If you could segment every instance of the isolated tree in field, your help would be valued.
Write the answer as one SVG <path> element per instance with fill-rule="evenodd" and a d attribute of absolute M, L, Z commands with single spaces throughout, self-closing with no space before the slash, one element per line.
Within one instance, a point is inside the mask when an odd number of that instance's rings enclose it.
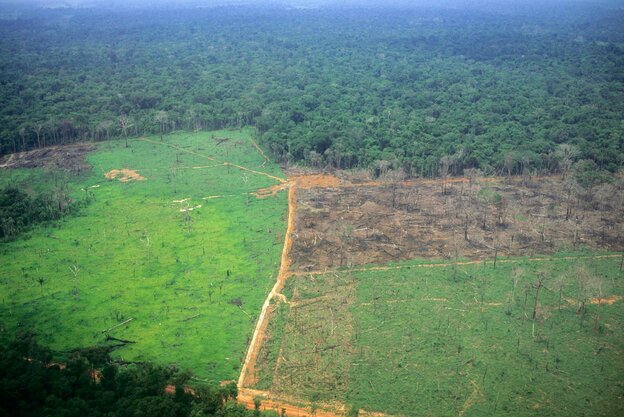
<path fill-rule="evenodd" d="M 46 281 L 44 277 L 39 277 L 37 280 L 38 284 L 40 285 L 41 295 L 43 298 L 43 287 Z"/>
<path fill-rule="evenodd" d="M 166 125 L 169 119 L 168 114 L 166 111 L 157 111 L 154 117 L 156 122 L 159 124 L 160 140 L 163 141 L 163 133 Z"/>
<path fill-rule="evenodd" d="M 555 156 L 558 161 L 558 165 L 564 179 L 571 168 L 575 160 L 580 154 L 578 148 L 573 145 L 565 144 L 560 144 L 555 151 Z"/>
<path fill-rule="evenodd" d="M 600 278 L 591 273 L 585 266 L 581 266 L 577 267 L 574 274 L 576 278 L 577 288 L 577 298 L 579 303 L 577 311 L 579 313 L 585 310 L 586 304 L 589 299 L 597 295 L 602 296 L 602 283 Z"/>
<path fill-rule="evenodd" d="M 132 120 L 127 116 L 123 115 L 119 117 L 119 124 L 125 139 L 125 146 L 127 149 L 128 145 L 128 129 L 133 126 Z"/>

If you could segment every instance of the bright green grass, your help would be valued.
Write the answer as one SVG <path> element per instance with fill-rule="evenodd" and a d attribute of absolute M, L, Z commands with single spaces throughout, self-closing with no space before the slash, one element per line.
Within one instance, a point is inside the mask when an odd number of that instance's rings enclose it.
<path fill-rule="evenodd" d="M 84 188 L 89 185 L 95 199 L 75 217 L 67 218 L 58 225 L 38 227 L 26 237 L 0 246 L 0 317 L 6 334 L 12 334 L 19 326 L 34 328 L 41 342 L 57 350 L 101 344 L 105 338 L 101 331 L 130 318 L 131 322 L 110 332 L 111 336 L 138 342 L 114 351 L 114 356 L 130 361 L 152 361 L 192 370 L 198 377 L 216 381 L 236 378 L 259 310 L 278 270 L 284 231 L 287 202 L 285 192 L 271 198 L 260 199 L 248 194 L 256 189 L 277 184 L 276 180 L 230 167 L 192 168 L 216 164 L 206 158 L 173 149 L 169 144 L 282 177 L 279 167 L 265 162 L 252 146 L 247 131 L 167 135 L 163 145 L 133 139 L 127 149 L 122 141 L 104 142 L 88 159 L 93 167 L 91 174 L 75 178 L 70 185 L 75 198 L 85 198 Z M 50 177 L 41 170 L 0 171 L 2 183 L 45 183 Z M 139 172 L 147 180 L 124 183 L 104 178 L 104 172 L 125 167 Z M 213 136 L 233 138 L 217 146 Z M 202 206 L 185 215 L 180 208 Z M 42 288 L 37 281 L 41 276 L 46 280 Z M 230 302 L 238 299 L 243 303 L 241 307 Z M 216 194 L 224 198 L 202 199 Z M 190 199 L 182 204 L 172 201 Z"/>
<path fill-rule="evenodd" d="M 566 253 L 541 262 L 518 259 L 518 263 L 500 263 L 493 270 L 492 263 L 460 266 L 418 267 L 414 265 L 431 262 L 419 260 L 403 263 L 415 267 L 383 271 L 371 271 L 311 277 L 303 276 L 289 278 L 284 294 L 296 304 L 280 306 L 265 349 L 261 354 L 267 363 L 282 353 L 281 373 L 274 373 L 274 367 L 262 365 L 259 385 L 286 391 L 291 384 L 296 390 L 290 394 L 314 401 L 338 400 L 356 408 L 398 415 L 471 416 L 580 416 L 615 416 L 624 414 L 624 407 L 620 399 L 624 393 L 624 305 L 621 300 L 612 305 L 588 305 L 585 312 L 578 313 L 578 300 L 596 295 L 624 295 L 624 275 L 619 270 L 620 258 L 561 260 L 562 255 L 591 255 L 587 253 Z M 546 276 L 545 287 L 540 293 L 537 320 L 531 321 L 538 273 Z M 341 370 L 339 381 L 345 385 L 334 386 L 323 377 L 335 369 Z M 577 277 L 580 273 L 590 277 L 591 285 L 580 292 Z M 512 278 L 515 269 L 520 277 L 512 300 Z M 565 283 L 560 311 L 558 279 Z M 355 300 L 350 294 L 350 286 L 355 286 Z M 343 300 L 334 298 L 337 293 L 346 294 Z M 342 313 L 346 302 L 351 314 Z M 307 371 L 300 370 L 299 363 L 308 366 Z"/>
<path fill-rule="evenodd" d="M 358 333 L 354 342 L 360 354 L 351 369 L 351 388 L 348 396 L 349 402 L 374 410 L 417 416 L 425 411 L 435 415 L 459 415 L 463 410 L 466 416 L 523 415 L 620 415 L 624 409 L 619 399 L 624 392 L 624 334 L 621 329 L 624 322 L 622 301 L 612 305 L 590 305 L 585 314 L 577 314 L 577 305 L 565 305 L 559 310 L 559 294 L 554 281 L 561 275 L 565 280 L 564 297 L 580 299 L 576 278 L 580 265 L 602 285 L 587 293 L 624 294 L 622 275 L 618 270 L 619 259 L 561 260 L 498 265 L 496 271 L 490 266 L 470 266 L 356 273 L 358 300 L 352 310 Z M 540 270 L 549 277 L 539 299 L 543 312 L 534 323 L 531 319 L 535 292 L 531 286 Z M 513 267 L 524 271 L 515 291 L 515 300 L 511 300 Z M 525 290 L 527 302 L 523 312 Z"/>

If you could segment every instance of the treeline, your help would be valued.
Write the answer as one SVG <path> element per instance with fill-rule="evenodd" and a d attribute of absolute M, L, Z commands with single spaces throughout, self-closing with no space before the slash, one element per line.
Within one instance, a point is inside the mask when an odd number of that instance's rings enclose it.
<path fill-rule="evenodd" d="M 66 363 L 56 363 L 50 350 L 38 345 L 32 335 L 25 334 L 12 341 L 1 343 L 0 370 L 0 416 L 23 417 L 47 416 L 82 417 L 87 416 L 148 417 L 206 417 L 210 416 L 229 417 L 243 417 L 260 416 L 259 412 L 249 411 L 230 401 L 237 396 L 236 384 L 232 384 L 222 387 L 198 387 L 191 390 L 185 385 L 189 380 L 190 374 L 181 373 L 170 368 L 159 367 L 145 363 L 122 365 L 115 364 L 111 359 L 106 348 L 95 348 L 70 352 Z"/>
<path fill-rule="evenodd" d="M 155 11 L 46 10 L 3 23 L 0 33 L 0 154 L 60 143 L 166 132 L 177 129 L 200 130 L 254 126 L 260 142 L 280 161 L 339 168 L 372 167 L 381 160 L 414 176 L 437 176 L 448 157 L 452 174 L 461 175 L 467 169 L 479 169 L 486 173 L 554 172 L 562 169 L 558 148 L 562 143 L 578 149 L 575 159 L 591 161 L 600 170 L 617 171 L 624 161 L 624 46 L 624 10 L 604 10 L 595 4 L 570 6 L 567 10 L 522 15 L 443 10 L 301 10 L 230 8 Z"/>
<path fill-rule="evenodd" d="M 49 221 L 58 220 L 64 216 L 76 211 L 85 201 L 78 202 L 71 198 L 66 183 L 61 183 L 54 186 L 53 192 L 35 194 L 31 195 L 14 186 L 9 186 L 0 190 L 0 242 L 12 239 L 31 228 L 36 224 Z"/>

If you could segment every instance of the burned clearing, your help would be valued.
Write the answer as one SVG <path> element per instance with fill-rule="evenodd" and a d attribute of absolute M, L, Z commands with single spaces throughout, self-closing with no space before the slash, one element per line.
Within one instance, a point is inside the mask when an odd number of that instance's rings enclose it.
<path fill-rule="evenodd" d="M 4 156 L 0 156 L 0 168 L 48 168 L 61 169 L 65 171 L 76 173 L 82 172 L 90 169 L 90 165 L 86 162 L 86 155 L 96 149 L 96 146 L 90 143 L 82 142 L 70 145 L 52 146 L 25 152 L 20 152 Z"/>
<path fill-rule="evenodd" d="M 454 259 L 458 258 L 483 259 L 504 256 L 528 256 L 583 248 L 619 251 L 624 248 L 623 224 L 624 220 L 624 181 L 618 178 L 613 183 L 584 189 L 559 177 L 533 178 L 499 178 L 397 181 L 352 181 L 343 175 L 341 179 L 305 182 L 298 183 L 298 205 L 292 253 L 294 271 L 321 271 L 326 269 L 420 258 Z"/>

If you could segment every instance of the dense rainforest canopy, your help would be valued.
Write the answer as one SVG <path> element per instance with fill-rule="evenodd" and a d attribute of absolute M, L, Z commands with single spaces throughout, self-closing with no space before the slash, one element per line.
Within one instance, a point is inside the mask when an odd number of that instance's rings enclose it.
<path fill-rule="evenodd" d="M 51 144 L 176 130 L 255 126 L 259 142 L 282 161 L 344 168 L 369 167 L 382 159 L 412 175 L 438 175 L 440 159 L 447 155 L 451 174 L 461 174 L 465 168 L 481 168 L 485 173 L 559 170 L 556 152 L 559 144 L 573 145 L 575 159 L 589 159 L 600 168 L 615 171 L 624 163 L 624 10 L 584 5 L 567 6 L 567 10 L 505 13 L 434 10 L 263 9 L 240 7 L 175 10 L 125 10 L 117 11 L 58 9 L 32 12 L 1 22 L 0 38 L 0 154 Z"/>
<path fill-rule="evenodd" d="M 248 411 L 241 406 L 229 401 L 237 396 L 236 385 L 232 384 L 217 388 L 203 387 L 190 389 L 186 384 L 191 376 L 174 369 L 154 366 L 148 363 L 122 364 L 113 362 L 108 354 L 109 349 L 102 347 L 65 352 L 68 360 L 64 363 L 53 362 L 53 352 L 37 343 L 32 334 L 24 333 L 9 341 L 3 339 L 0 343 L 2 354 L 0 361 L 0 416 L 24 417 L 29 416 L 102 416 L 135 417 L 142 416 L 159 417 L 207 417 L 211 416 L 230 417 L 257 417 L 262 414 L 257 411 Z"/>

